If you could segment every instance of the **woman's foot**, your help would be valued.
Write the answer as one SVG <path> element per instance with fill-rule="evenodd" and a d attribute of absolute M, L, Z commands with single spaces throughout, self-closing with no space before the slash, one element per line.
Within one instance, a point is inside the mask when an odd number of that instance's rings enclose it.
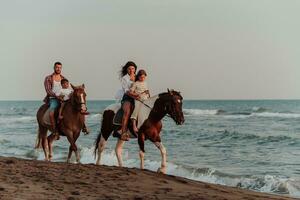
<path fill-rule="evenodd" d="M 82 110 L 81 111 L 80 110 L 81 114 L 85 115 L 89 115 L 90 113 L 86 111 Z"/>
<path fill-rule="evenodd" d="M 129 139 L 130 137 L 128 132 L 124 132 L 126 133 L 122 133 L 120 136 L 120 139 L 124 141 L 129 141 Z"/>
<path fill-rule="evenodd" d="M 129 139 L 129 134 L 127 132 L 123 133 L 122 134 L 121 130 L 116 131 L 118 130 L 114 131 L 113 133 L 113 137 L 116 137 L 124 141 L 128 141 Z"/>

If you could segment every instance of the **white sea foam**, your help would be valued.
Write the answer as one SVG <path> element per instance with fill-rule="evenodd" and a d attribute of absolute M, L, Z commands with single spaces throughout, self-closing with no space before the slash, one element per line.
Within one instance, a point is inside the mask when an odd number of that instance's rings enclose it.
<path fill-rule="evenodd" d="M 220 110 L 210 110 L 194 109 L 183 109 L 184 114 L 189 115 L 197 115 L 201 116 L 201 115 L 205 116 L 210 115 L 217 115 L 219 111 Z"/>
<path fill-rule="evenodd" d="M 0 123 L 2 124 L 6 124 L 21 123 L 35 122 L 36 121 L 36 117 L 34 116 L 22 116 L 18 117 L 14 116 L 16 117 L 1 117 L 0 119 Z"/>
<path fill-rule="evenodd" d="M 296 113 L 279 113 L 267 112 L 264 112 L 260 113 L 253 113 L 249 116 L 265 117 L 278 118 L 300 118 L 300 114 Z"/>

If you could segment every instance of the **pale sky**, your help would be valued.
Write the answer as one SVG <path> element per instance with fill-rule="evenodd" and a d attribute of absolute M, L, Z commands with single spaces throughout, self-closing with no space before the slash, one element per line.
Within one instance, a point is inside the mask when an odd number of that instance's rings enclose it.
<path fill-rule="evenodd" d="M 43 98 L 45 94 L 43 84 L 45 76 L 53 72 L 53 62 L 58 61 L 63 62 L 63 74 L 74 84 L 85 83 L 89 99 L 113 99 L 116 91 L 120 86 L 118 75 L 121 66 L 129 60 L 134 60 L 140 69 L 145 69 L 148 73 L 148 84 L 153 95 L 171 88 L 181 91 L 185 99 L 300 99 L 300 0 L 84 0 L 0 0 L 0 74 L 0 100 L 38 100 Z"/>

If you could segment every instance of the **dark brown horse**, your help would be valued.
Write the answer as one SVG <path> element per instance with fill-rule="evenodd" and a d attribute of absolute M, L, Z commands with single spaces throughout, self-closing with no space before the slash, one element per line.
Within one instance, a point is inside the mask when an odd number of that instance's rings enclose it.
<path fill-rule="evenodd" d="M 138 142 L 140 149 L 139 153 L 141 162 L 140 165 L 141 169 L 144 169 L 144 142 L 148 139 L 156 145 L 156 147 L 160 150 L 162 158 L 161 166 L 158 170 L 159 172 L 166 173 L 166 150 L 161 141 L 160 134 L 162 128 L 162 124 L 161 120 L 168 114 L 178 125 L 184 124 L 184 116 L 182 110 L 182 101 L 183 99 L 179 92 L 173 91 L 169 91 L 150 98 L 144 102 L 144 106 L 138 116 L 138 122 L 140 126 L 138 133 Z M 115 104 L 110 106 L 104 111 L 102 121 L 101 130 L 95 142 L 95 157 L 98 153 L 96 164 L 100 165 L 101 156 L 106 144 L 109 137 L 113 131 L 118 130 L 121 126 L 114 125 L 113 120 L 114 116 L 120 105 Z M 119 166 L 122 167 L 123 166 L 122 159 L 122 148 L 125 141 L 118 139 L 115 150 L 118 161 Z M 128 130 L 133 130 L 130 126 Z"/>
<path fill-rule="evenodd" d="M 79 136 L 84 124 L 85 117 L 82 113 L 82 111 L 86 111 L 86 94 L 84 90 L 85 89 L 84 85 L 76 87 L 72 86 L 74 91 L 71 95 L 70 100 L 66 102 L 62 114 L 64 117 L 57 126 L 58 131 L 61 136 L 66 136 L 70 144 L 68 157 L 66 162 L 69 162 L 73 151 L 75 152 L 76 157 L 76 161 L 79 162 L 80 160 L 80 156 L 76 145 L 76 141 Z M 48 130 L 52 131 L 51 126 L 45 123 L 44 116 L 48 108 L 48 104 L 43 104 L 39 109 L 37 113 L 38 129 L 38 138 L 36 148 L 42 147 L 44 152 L 45 158 L 46 161 L 50 161 L 52 157 L 53 153 L 52 143 L 56 138 L 52 133 L 47 137 Z"/>

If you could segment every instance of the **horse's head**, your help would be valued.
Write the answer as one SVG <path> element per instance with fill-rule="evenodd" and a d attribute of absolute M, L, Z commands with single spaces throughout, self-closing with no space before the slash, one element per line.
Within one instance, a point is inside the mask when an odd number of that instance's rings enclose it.
<path fill-rule="evenodd" d="M 165 109 L 166 111 L 175 122 L 179 125 L 183 124 L 185 120 L 184 117 L 182 110 L 182 103 L 183 99 L 179 92 L 172 90 L 170 92 L 169 88 L 167 93 L 165 93 L 161 94 L 161 98 L 163 98 L 165 102 Z"/>
<path fill-rule="evenodd" d="M 86 102 L 86 98 L 85 87 L 83 83 L 81 86 L 75 86 L 71 85 L 74 91 L 73 90 L 73 94 L 71 98 L 71 102 L 75 109 L 79 111 L 83 112 L 87 111 Z"/>

